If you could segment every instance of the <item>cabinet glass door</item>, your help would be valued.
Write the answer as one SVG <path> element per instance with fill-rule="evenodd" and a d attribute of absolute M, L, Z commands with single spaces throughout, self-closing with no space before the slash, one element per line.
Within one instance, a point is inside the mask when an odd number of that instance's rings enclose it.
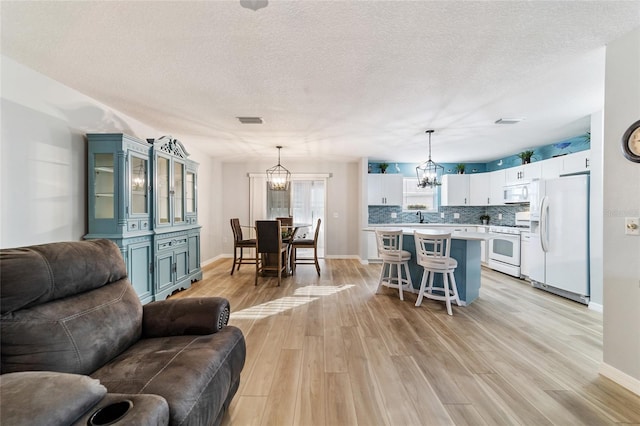
<path fill-rule="evenodd" d="M 129 176 L 131 199 L 131 214 L 144 214 L 148 213 L 147 190 L 147 182 L 148 160 L 135 156 L 131 156 L 130 163 L 130 178 Z"/>
<path fill-rule="evenodd" d="M 195 192 L 196 192 L 195 185 L 195 173 L 191 172 L 186 172 L 186 213 L 195 213 L 196 209 L 196 205 Z"/>
<path fill-rule="evenodd" d="M 114 155 L 110 153 L 99 153 L 94 155 L 94 210 L 96 219 L 113 219 L 115 215 L 114 195 L 115 191 L 114 180 Z"/>
<path fill-rule="evenodd" d="M 184 195 L 184 164 L 176 161 L 174 165 L 174 223 L 184 222 L 184 206 L 185 202 Z"/>
<path fill-rule="evenodd" d="M 157 221 L 158 224 L 170 224 L 170 182 L 169 178 L 170 164 L 170 159 L 159 156 L 157 158 L 157 206 L 158 204 Z"/>

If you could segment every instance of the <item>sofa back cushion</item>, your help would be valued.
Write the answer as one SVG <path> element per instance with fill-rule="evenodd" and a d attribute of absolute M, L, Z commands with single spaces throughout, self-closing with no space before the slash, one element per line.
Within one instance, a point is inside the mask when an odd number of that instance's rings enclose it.
<path fill-rule="evenodd" d="M 0 310 L 2 315 L 14 311 L 94 289 L 126 277 L 127 271 L 120 251 L 116 244 L 109 240 L 100 240 L 53 243 L 0 250 L 0 283 L 1 297 Z"/>
<path fill-rule="evenodd" d="M 39 246 L 12 251 L 11 255 L 2 257 L 1 297 L 3 314 L 0 320 L 1 373 L 34 370 L 45 370 L 81 374 L 90 374 L 140 339 L 142 320 L 142 306 L 126 275 L 126 269 L 117 246 L 111 242 L 96 242 L 53 243 L 54 247 Z M 22 280 L 17 270 L 20 265 L 24 269 L 27 280 Z M 5 275 L 6 264 L 10 272 Z M 5 308 L 5 295 L 9 307 Z M 14 287 L 27 287 L 21 290 Z"/>

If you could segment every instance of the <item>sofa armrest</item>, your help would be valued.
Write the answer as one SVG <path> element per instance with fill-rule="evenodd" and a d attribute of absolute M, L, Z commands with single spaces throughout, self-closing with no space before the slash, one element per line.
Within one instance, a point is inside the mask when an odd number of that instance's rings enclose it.
<path fill-rule="evenodd" d="M 75 374 L 46 371 L 26 371 L 0 375 L 0 398 L 2 402 L 2 408 L 0 412 L 0 424 L 7 425 L 19 425 L 70 424 L 102 399 L 107 394 L 107 390 L 99 381 L 88 376 Z"/>
<path fill-rule="evenodd" d="M 230 313 L 230 306 L 227 299 L 218 297 L 204 297 L 198 298 L 169 299 L 164 301 L 152 302 L 143 306 L 142 333 L 144 337 L 159 337 L 179 335 L 202 335 L 215 333 L 227 325 Z"/>

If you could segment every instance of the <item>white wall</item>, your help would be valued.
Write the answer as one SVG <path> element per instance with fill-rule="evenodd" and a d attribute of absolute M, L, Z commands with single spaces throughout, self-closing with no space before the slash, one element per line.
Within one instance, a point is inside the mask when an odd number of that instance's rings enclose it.
<path fill-rule="evenodd" d="M 603 252 L 604 302 L 604 352 L 601 372 L 640 394 L 640 237 L 624 235 L 624 217 L 640 217 L 640 164 L 630 162 L 621 155 L 620 140 L 627 127 L 640 118 L 640 28 L 607 45 L 606 62 L 603 159 L 604 171 Z"/>
<path fill-rule="evenodd" d="M 316 161 L 311 158 L 305 161 L 289 160 L 283 155 L 280 163 L 293 173 L 328 173 L 332 175 L 327 181 L 326 217 L 324 222 L 325 228 L 325 257 L 352 257 L 358 255 L 360 230 L 359 223 L 360 207 L 358 163 Z M 238 217 L 243 225 L 249 225 L 249 180 L 248 173 L 265 173 L 266 169 L 275 165 L 277 161 L 275 148 L 273 158 L 258 162 L 250 162 L 222 163 L 222 179 L 223 184 L 221 200 L 222 212 L 220 216 L 220 224 L 222 231 L 219 236 L 223 254 L 233 253 L 232 234 L 229 222 L 230 218 Z"/>
<path fill-rule="evenodd" d="M 591 135 L 590 166 L 590 287 L 590 300 L 589 307 L 595 310 L 602 311 L 603 307 L 603 195 L 603 123 L 604 115 L 602 110 L 592 114 L 590 127 Z"/>
<path fill-rule="evenodd" d="M 154 129 L 16 62 L 2 55 L 1 72 L 1 100 L 2 115 L 0 143 L 0 247 L 4 248 L 59 241 L 81 240 L 87 231 L 87 180 L 86 162 L 87 154 L 85 134 L 91 132 L 121 132 L 144 139 L 172 133 Z M 199 218 L 203 228 L 203 241 L 216 230 L 209 223 L 216 205 L 209 195 L 216 195 L 215 188 L 209 183 L 215 180 L 215 163 L 207 156 L 190 147 L 188 140 L 182 140 L 193 160 L 200 163 L 199 190 Z M 202 259 L 213 256 L 216 247 L 203 242 Z"/>

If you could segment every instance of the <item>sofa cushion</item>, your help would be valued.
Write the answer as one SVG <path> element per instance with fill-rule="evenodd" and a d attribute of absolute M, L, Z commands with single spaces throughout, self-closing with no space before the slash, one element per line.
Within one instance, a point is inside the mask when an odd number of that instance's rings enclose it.
<path fill-rule="evenodd" d="M 111 393 L 147 393 L 160 395 L 166 399 L 170 408 L 171 424 L 189 425 L 202 424 L 208 419 L 215 419 L 227 400 L 230 391 L 235 392 L 244 363 L 246 352 L 244 338 L 239 328 L 228 326 L 214 334 L 199 336 L 178 336 L 143 339 L 106 365 L 93 373 L 92 377 L 99 379 Z"/>
<path fill-rule="evenodd" d="M 0 424 L 7 425 L 55 425 L 70 424 L 80 417 L 103 398 L 107 392 L 105 387 L 101 385 L 98 381 L 87 376 L 71 374 L 50 372 L 22 372 L 0 375 L 0 398 L 2 402 L 2 408 L 0 412 Z"/>
<path fill-rule="evenodd" d="M 12 249 L 3 249 L 0 253 L 0 311 L 1 315 L 97 288 L 126 277 L 126 267 L 118 246 L 110 240 L 101 240 L 52 243 Z"/>
<path fill-rule="evenodd" d="M 125 278 L 95 290 L 18 311 L 0 317 L 0 338 L 2 354 L 2 373 L 29 370 L 46 370 L 82 374 L 89 374 L 109 361 L 141 338 L 142 307 L 138 298 L 129 281 Z"/>

